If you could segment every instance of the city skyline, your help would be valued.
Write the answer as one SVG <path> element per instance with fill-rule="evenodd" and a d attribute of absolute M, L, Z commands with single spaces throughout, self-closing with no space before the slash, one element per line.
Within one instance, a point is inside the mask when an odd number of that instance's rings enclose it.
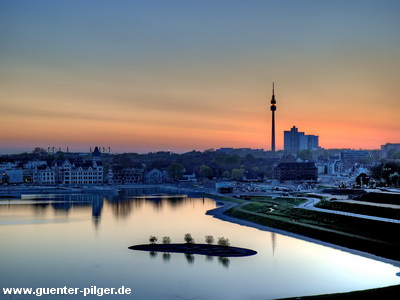
<path fill-rule="evenodd" d="M 320 147 L 327 148 L 379 149 L 382 144 L 399 142 L 400 82 L 400 21 L 397 13 L 400 8 L 398 1 L 270 1 L 97 1 L 90 0 L 78 3 L 66 1 L 6 1 L 0 4 L 0 23 L 3 29 L 0 38 L 0 117 L 2 129 L 0 133 L 0 153 L 28 151 L 36 147 L 69 147 L 70 151 L 84 151 L 96 145 L 112 148 L 114 152 L 136 152 L 143 153 L 167 150 L 178 152 L 226 147 L 271 150 L 271 118 L 270 111 L 271 83 L 275 82 L 275 92 L 280 105 L 276 113 L 276 150 L 283 150 L 283 131 L 295 125 L 320 137 Z"/>

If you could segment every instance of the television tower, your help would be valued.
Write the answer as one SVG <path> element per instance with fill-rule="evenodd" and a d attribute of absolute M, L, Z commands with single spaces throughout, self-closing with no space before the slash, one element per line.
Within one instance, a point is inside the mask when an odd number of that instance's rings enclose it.
<path fill-rule="evenodd" d="M 270 107 L 272 114 L 272 126 L 271 143 L 271 151 L 274 152 L 275 152 L 275 117 L 276 105 L 275 107 L 276 102 L 274 92 L 274 84 L 273 82 L 272 96 L 271 103 L 271 107 Z"/>

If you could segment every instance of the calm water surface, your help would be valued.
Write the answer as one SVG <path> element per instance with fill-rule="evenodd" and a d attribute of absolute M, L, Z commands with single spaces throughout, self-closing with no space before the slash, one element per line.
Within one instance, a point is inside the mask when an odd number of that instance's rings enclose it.
<path fill-rule="evenodd" d="M 119 197 L 92 195 L 38 195 L 26 196 L 19 200 L 0 200 L 0 287 L 71 287 L 83 289 L 93 286 L 104 288 L 118 288 L 122 286 L 132 289 L 131 295 L 77 296 L 44 296 L 14 295 L 12 299 L 128 299 L 264 299 L 348 291 L 399 284 L 398 267 L 308 242 L 219 220 L 204 213 L 217 207 L 216 202 L 208 198 L 174 197 L 155 195 L 158 191 L 150 191 L 153 195 L 144 196 L 145 190 L 132 190 Z M 169 236 L 173 242 L 182 243 L 185 233 L 191 233 L 197 243 L 205 243 L 205 235 L 229 238 L 231 245 L 252 249 L 259 252 L 256 256 L 233 258 L 220 258 L 197 255 L 189 256 L 177 253 L 165 254 L 128 250 L 129 245 L 147 243 L 150 235 L 156 235 L 161 243 L 162 236 Z M 10 299 L 1 292 L 0 299 Z"/>

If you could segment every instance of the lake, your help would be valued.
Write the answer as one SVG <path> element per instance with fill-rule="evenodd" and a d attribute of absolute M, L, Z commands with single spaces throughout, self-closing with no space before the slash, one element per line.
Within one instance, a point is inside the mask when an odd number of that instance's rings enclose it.
<path fill-rule="evenodd" d="M 223 221 L 205 214 L 219 205 L 212 199 L 184 195 L 166 195 L 159 189 L 126 190 L 120 196 L 106 196 L 85 194 L 69 195 L 26 195 L 19 199 L 0 199 L 0 287 L 53 288 L 77 288 L 95 293 L 105 288 L 131 289 L 131 293 L 122 295 L 102 295 L 106 299 L 234 299 L 267 299 L 351 291 L 399 284 L 399 267 L 386 263 L 291 237 Z M 150 235 L 156 236 L 160 244 L 164 236 L 170 237 L 172 243 L 183 243 L 185 233 L 190 233 L 197 243 L 205 243 L 205 235 L 212 235 L 216 241 L 220 237 L 228 238 L 231 245 L 256 250 L 255 256 L 223 258 L 175 253 L 157 253 L 129 250 L 128 246 L 149 243 Z M 86 295 L 78 291 L 78 295 L 42 295 L 41 299 L 95 299 L 100 295 Z M 12 300 L 38 299 L 37 295 L 13 295 Z M 11 299 L 1 292 L 0 299 Z"/>

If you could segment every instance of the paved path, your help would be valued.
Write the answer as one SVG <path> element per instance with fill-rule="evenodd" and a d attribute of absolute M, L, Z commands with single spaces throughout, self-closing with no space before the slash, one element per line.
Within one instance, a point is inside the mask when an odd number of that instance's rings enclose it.
<path fill-rule="evenodd" d="M 321 201 L 319 200 L 321 199 L 311 198 L 307 198 L 307 201 L 304 203 L 294 208 L 299 208 L 317 211 L 334 214 L 344 215 L 354 217 L 366 219 L 375 220 L 400 224 L 400 220 L 385 218 L 373 216 L 357 214 L 348 212 L 332 210 L 320 208 L 315 207 L 314 205 Z"/>
<path fill-rule="evenodd" d="M 380 203 L 376 203 L 364 201 L 350 200 L 337 200 L 334 202 L 340 202 L 354 204 L 364 205 L 368 206 L 383 207 L 389 208 L 400 209 L 400 205 L 388 204 Z"/>

